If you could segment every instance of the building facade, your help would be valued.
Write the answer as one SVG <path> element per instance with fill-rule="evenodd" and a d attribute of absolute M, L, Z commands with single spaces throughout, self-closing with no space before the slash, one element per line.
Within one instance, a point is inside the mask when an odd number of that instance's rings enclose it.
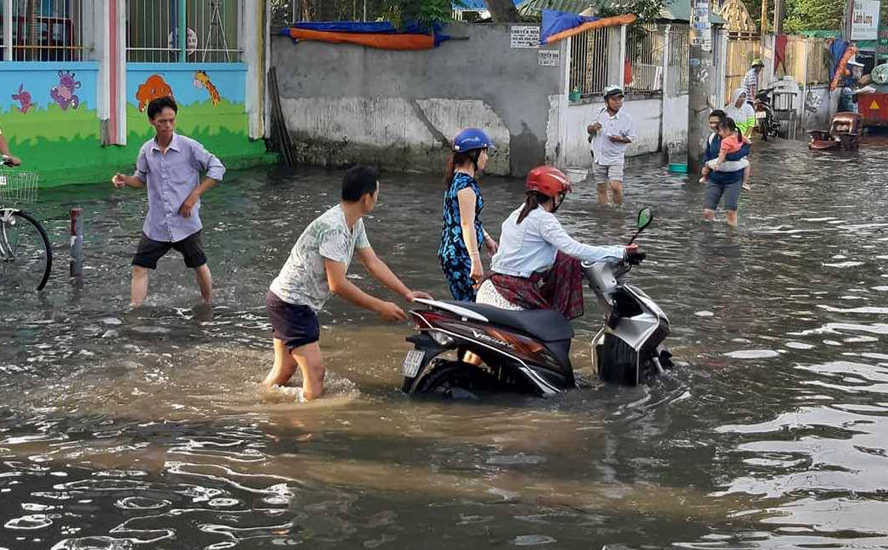
<path fill-rule="evenodd" d="M 140 146 L 154 135 L 144 111 L 149 101 L 170 94 L 179 103 L 178 132 L 198 139 L 232 168 L 267 162 L 263 108 L 265 51 L 267 40 L 265 0 L 3 0 L 0 48 L 0 125 L 13 153 L 22 159 L 24 168 L 40 174 L 42 187 L 103 180 L 116 170 L 131 170 Z"/>

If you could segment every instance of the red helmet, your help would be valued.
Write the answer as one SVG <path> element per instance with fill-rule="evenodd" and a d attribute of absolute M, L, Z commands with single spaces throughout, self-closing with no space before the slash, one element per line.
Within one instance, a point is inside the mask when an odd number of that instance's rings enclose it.
<path fill-rule="evenodd" d="M 563 172 L 552 166 L 544 165 L 532 169 L 528 174 L 526 181 L 526 191 L 533 191 L 541 193 L 551 198 L 556 198 L 558 195 L 570 193 L 571 189 L 570 182 Z"/>

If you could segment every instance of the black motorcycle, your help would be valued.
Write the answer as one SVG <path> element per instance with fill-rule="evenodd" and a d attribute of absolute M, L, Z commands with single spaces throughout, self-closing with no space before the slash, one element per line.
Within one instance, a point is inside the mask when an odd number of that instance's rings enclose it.
<path fill-rule="evenodd" d="M 403 392 L 410 394 L 436 394 L 446 397 L 474 397 L 480 391 L 513 391 L 541 396 L 553 395 L 577 387 L 569 353 L 574 332 L 567 320 L 559 312 L 544 309 L 538 310 L 514 311 L 473 303 L 450 301 L 416 300 L 427 308 L 409 311 L 419 332 L 406 339 L 415 345 L 403 362 Z M 614 263 L 606 262 L 583 264 L 584 274 L 606 315 L 604 325 L 591 342 L 593 367 L 604 381 L 633 386 L 671 366 L 671 354 L 661 345 L 669 333 L 669 321 L 658 305 L 639 289 L 624 282 L 632 266 L 626 260 Z M 653 219 L 651 208 L 645 208 L 638 215 L 638 229 L 630 244 Z M 484 364 L 478 366 L 462 361 L 468 352 L 480 357 Z M 446 352 L 454 352 L 450 358 L 440 357 Z"/>
<path fill-rule="evenodd" d="M 768 88 L 757 91 L 753 107 L 754 107 L 756 121 L 756 125 L 764 141 L 772 137 L 777 138 L 779 130 L 779 123 L 776 118 L 772 104 L 772 95 L 775 88 Z"/>

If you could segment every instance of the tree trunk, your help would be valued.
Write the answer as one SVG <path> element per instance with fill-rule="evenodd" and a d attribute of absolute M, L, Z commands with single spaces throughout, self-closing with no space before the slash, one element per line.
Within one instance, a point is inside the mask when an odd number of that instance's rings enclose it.
<path fill-rule="evenodd" d="M 512 0 L 484 0 L 491 14 L 492 20 L 499 23 L 512 22 L 520 21 L 519 13 Z"/>

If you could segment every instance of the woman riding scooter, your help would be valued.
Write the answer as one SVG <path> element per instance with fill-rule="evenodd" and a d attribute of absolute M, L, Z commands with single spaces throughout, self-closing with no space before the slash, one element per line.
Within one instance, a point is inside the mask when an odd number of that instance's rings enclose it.
<path fill-rule="evenodd" d="M 569 320 L 582 315 L 584 308 L 581 261 L 594 262 L 605 260 L 635 260 L 644 255 L 636 245 L 595 247 L 580 243 L 571 238 L 554 215 L 571 189 L 569 181 L 561 171 L 551 166 L 540 166 L 530 171 L 526 180 L 525 203 L 513 212 L 502 225 L 499 250 L 493 257 L 491 265 L 492 274 L 479 288 L 476 302 L 511 310 L 532 309 L 553 309 L 559 311 Z"/>

